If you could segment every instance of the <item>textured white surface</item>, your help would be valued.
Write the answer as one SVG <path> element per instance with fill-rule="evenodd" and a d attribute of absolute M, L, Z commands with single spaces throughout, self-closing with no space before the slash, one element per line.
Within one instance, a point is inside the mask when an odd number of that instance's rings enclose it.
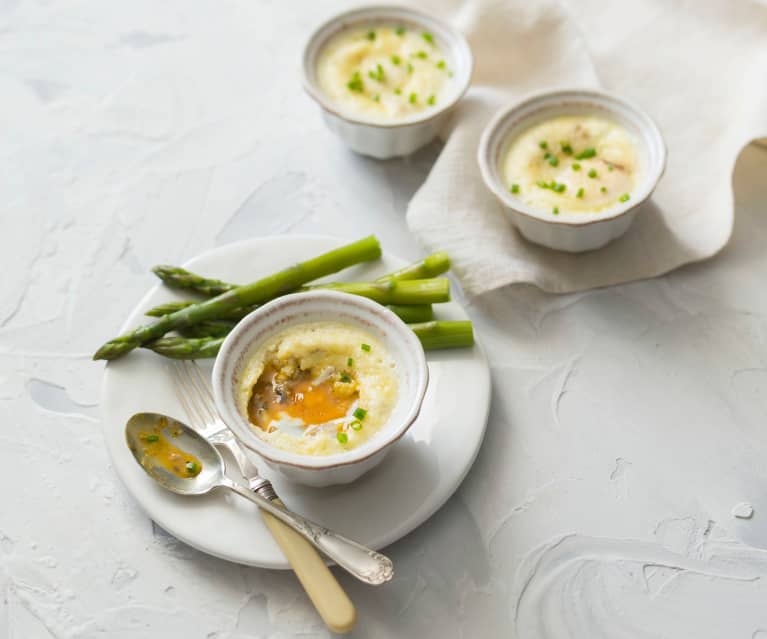
<path fill-rule="evenodd" d="M 11 2 L 0 7 L 0 80 L 2 211 L 0 306 L 0 637 L 13 639 L 325 637 L 326 633 L 290 574 L 243 568 L 198 554 L 154 528 L 128 496 L 109 467 L 97 417 L 101 365 L 88 361 L 92 350 L 111 335 L 152 281 L 147 269 L 156 262 L 178 262 L 212 246 L 245 236 L 285 232 L 334 233 L 354 238 L 375 231 L 390 250 L 414 259 L 422 252 L 404 227 L 404 209 L 437 153 L 434 148 L 406 161 L 380 163 L 356 157 L 340 146 L 297 86 L 297 56 L 305 33 L 334 7 L 246 1 L 104 3 L 88 0 L 63 4 Z M 735 236 L 717 259 L 651 281 L 557 298 L 532 289 L 502 290 L 468 308 L 486 342 L 493 367 L 494 393 L 487 439 L 473 470 L 455 497 L 427 524 L 388 550 L 398 567 L 394 583 L 381 589 L 364 588 L 341 576 L 361 612 L 357 637 L 643 637 L 767 637 L 767 469 L 767 335 L 765 179 L 767 152 L 749 148 L 735 170 Z M 742 501 L 754 506 L 752 519 L 733 518 L 730 510 Z"/>

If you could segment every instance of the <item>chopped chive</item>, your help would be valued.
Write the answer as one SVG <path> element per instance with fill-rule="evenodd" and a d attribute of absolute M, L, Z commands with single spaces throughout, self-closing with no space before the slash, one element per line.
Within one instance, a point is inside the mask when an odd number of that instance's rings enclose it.
<path fill-rule="evenodd" d="M 553 188 L 553 190 L 557 193 L 563 193 L 566 189 L 566 185 L 562 183 L 557 183 Z"/>
<path fill-rule="evenodd" d="M 580 187 L 576 194 L 577 199 L 578 198 L 582 198 L 584 194 L 584 189 Z"/>
<path fill-rule="evenodd" d="M 361 421 L 357 420 L 355 420 L 350 423 L 350 426 L 353 430 L 357 431 L 361 430 L 361 429 L 363 425 L 362 425 Z"/>
<path fill-rule="evenodd" d="M 349 357 L 347 361 L 347 365 L 348 367 L 352 367 L 354 362 L 353 358 Z"/>
<path fill-rule="evenodd" d="M 401 90 L 400 88 L 396 88 L 394 91 L 395 95 L 401 95 Z"/>
<path fill-rule="evenodd" d="M 628 193 L 624 193 L 624 194 L 620 196 L 619 201 L 621 202 L 625 202 L 629 200 L 630 199 L 630 195 Z"/>
<path fill-rule="evenodd" d="M 380 102 L 380 96 L 379 94 L 375 94 L 377 95 L 373 96 L 372 100 L 376 102 Z"/>
<path fill-rule="evenodd" d="M 376 35 L 375 31 L 372 31 L 372 30 L 368 32 L 367 31 L 366 38 L 371 41 L 375 40 L 376 36 Z"/>
<path fill-rule="evenodd" d="M 400 56 L 396 55 L 392 55 L 391 57 L 391 61 L 393 65 L 398 65 L 401 63 L 401 59 Z"/>
<path fill-rule="evenodd" d="M 600 189 L 600 190 L 602 193 L 606 193 L 607 192 L 607 188 L 604 186 L 603 185 Z"/>
<path fill-rule="evenodd" d="M 446 64 L 445 60 L 441 60 L 436 63 L 436 67 L 439 69 L 444 69 L 446 68 Z"/>
<path fill-rule="evenodd" d="M 596 170 L 594 169 L 592 169 L 588 171 L 588 177 L 593 179 L 598 177 L 598 174 Z"/>
<path fill-rule="evenodd" d="M 417 94 L 414 92 L 409 94 L 409 102 L 412 104 L 416 104 L 417 100 Z"/>
<path fill-rule="evenodd" d="M 353 415 L 355 418 L 361 421 L 366 417 L 367 411 L 364 409 L 359 407 L 354 410 Z"/>
<path fill-rule="evenodd" d="M 592 147 L 588 147 L 579 153 L 574 157 L 579 160 L 592 158 L 596 156 L 596 150 Z"/>
<path fill-rule="evenodd" d="M 561 141 L 560 144 L 563 153 L 567 154 L 568 155 L 572 155 L 573 151 L 572 146 L 566 141 Z"/>
<path fill-rule="evenodd" d="M 554 207 L 552 212 L 554 215 L 558 215 L 559 213 L 559 209 L 558 207 Z"/>
<path fill-rule="evenodd" d="M 395 29 L 395 33 L 400 36 L 402 36 L 405 34 L 406 30 L 406 28 L 402 26 L 400 26 Z"/>
<path fill-rule="evenodd" d="M 340 382 L 345 383 L 351 383 L 351 378 L 350 376 L 346 374 L 342 374 L 340 377 Z"/>
<path fill-rule="evenodd" d="M 608 164 L 608 171 L 612 172 L 614 170 L 614 166 L 612 164 Z"/>
<path fill-rule="evenodd" d="M 143 437 L 143 440 L 147 442 L 155 442 L 159 441 L 159 436 L 155 434 L 150 434 Z"/>
<path fill-rule="evenodd" d="M 361 343 L 361 348 L 363 351 L 370 352 L 371 350 L 371 346 L 368 344 L 363 343 L 362 345 Z"/>
<path fill-rule="evenodd" d="M 427 103 L 429 105 L 434 105 L 436 100 L 435 94 L 434 96 L 433 94 L 428 98 Z"/>
<path fill-rule="evenodd" d="M 425 59 L 429 58 L 427 52 L 421 50 L 411 55 L 413 56 L 420 59 Z"/>
<path fill-rule="evenodd" d="M 385 75 L 384 70 L 381 64 L 376 64 L 376 71 L 369 70 L 368 75 L 370 78 L 379 82 L 383 82 Z"/>
<path fill-rule="evenodd" d="M 548 154 L 547 162 L 553 167 L 554 167 L 558 166 L 559 162 L 559 160 L 557 156 L 550 154 Z"/>
<path fill-rule="evenodd" d="M 515 183 L 516 184 L 512 184 L 510 189 L 512 194 L 513 193 L 515 194 L 519 193 L 520 189 L 519 185 Z"/>
<path fill-rule="evenodd" d="M 542 141 L 539 142 L 539 148 L 543 149 L 547 149 L 548 145 L 547 142 L 542 140 Z"/>
<path fill-rule="evenodd" d="M 338 442 L 342 444 L 346 444 L 348 441 L 348 436 L 346 433 L 342 432 L 338 432 L 336 436 Z"/>
<path fill-rule="evenodd" d="M 422 35 L 423 39 L 430 44 L 434 45 L 434 40 L 432 34 L 428 32 L 423 32 Z"/>
<path fill-rule="evenodd" d="M 349 90 L 360 93 L 364 92 L 364 87 L 362 79 L 359 71 L 355 71 L 351 79 L 347 84 Z"/>
<path fill-rule="evenodd" d="M 576 162 L 572 164 L 572 169 L 575 171 L 580 171 L 581 167 L 580 163 L 579 163 Z"/>
<path fill-rule="evenodd" d="M 186 463 L 185 467 L 188 473 L 193 475 L 198 473 L 200 469 L 198 464 L 194 461 L 190 461 Z"/>
<path fill-rule="evenodd" d="M 408 73 L 412 73 L 414 69 L 413 64 L 409 62 L 407 66 Z"/>

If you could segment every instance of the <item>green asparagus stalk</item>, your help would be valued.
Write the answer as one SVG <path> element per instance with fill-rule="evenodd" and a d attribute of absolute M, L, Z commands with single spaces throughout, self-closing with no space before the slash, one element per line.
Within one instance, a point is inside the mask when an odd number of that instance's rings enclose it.
<path fill-rule="evenodd" d="M 365 297 L 381 304 L 395 304 L 399 305 L 416 304 L 426 304 L 446 302 L 450 300 L 449 280 L 445 278 L 434 278 L 421 280 L 390 280 L 382 282 L 361 282 L 335 283 L 313 286 L 311 290 L 335 290 Z"/>
<path fill-rule="evenodd" d="M 207 320 L 194 325 L 177 329 L 182 336 L 190 338 L 211 337 L 220 337 L 225 336 L 233 329 L 237 322 L 230 320 Z"/>
<path fill-rule="evenodd" d="M 209 296 L 217 295 L 236 287 L 236 285 L 218 280 L 203 277 L 180 267 L 162 265 L 152 268 L 153 272 L 164 282 L 172 287 L 190 290 Z M 385 282 L 391 280 L 429 279 L 435 277 L 449 270 L 450 261 L 446 253 L 438 252 L 398 270 L 378 278 L 376 282 Z M 147 316 L 158 317 L 175 312 L 197 302 L 191 301 L 186 302 L 173 302 L 157 306 L 146 312 Z M 237 317 L 233 316 L 221 319 L 238 319 L 255 309 L 251 308 Z M 412 321 L 426 321 L 430 318 L 418 319 Z"/>
<path fill-rule="evenodd" d="M 417 262 L 411 264 L 403 268 L 383 276 L 375 280 L 380 282 L 392 280 L 396 280 L 400 281 L 418 279 L 427 279 L 436 277 L 448 271 L 450 267 L 450 261 L 446 252 L 438 252 L 428 256 Z"/>
<path fill-rule="evenodd" d="M 159 277 L 165 284 L 173 288 L 192 290 L 208 297 L 213 297 L 229 291 L 236 287 L 236 285 L 216 279 L 207 278 L 191 272 L 183 268 L 169 265 L 159 265 L 152 268 L 153 273 Z"/>
<path fill-rule="evenodd" d="M 429 304 L 411 305 L 406 305 L 392 304 L 387 307 L 396 314 L 406 323 L 416 323 L 429 321 L 433 319 L 434 315 L 433 307 Z"/>
<path fill-rule="evenodd" d="M 295 265 L 249 284 L 232 289 L 217 296 L 162 317 L 154 324 L 142 326 L 103 345 L 94 355 L 94 359 L 115 359 L 143 344 L 159 338 L 171 330 L 193 325 L 206 320 L 219 318 L 222 314 L 234 309 L 261 303 L 293 290 L 310 281 L 336 272 L 351 265 L 379 258 L 381 254 L 380 244 L 373 235 L 363 239 L 328 252 L 317 257 Z"/>
<path fill-rule="evenodd" d="M 198 303 L 195 301 L 180 301 L 176 302 L 170 302 L 158 305 L 148 310 L 145 315 L 153 317 L 161 317 L 183 309 Z M 254 305 L 253 307 L 237 308 L 220 315 L 216 319 L 227 320 L 239 320 L 256 308 Z"/>
<path fill-rule="evenodd" d="M 433 350 L 466 347 L 473 345 L 474 341 L 472 322 L 468 321 L 433 321 L 415 324 L 410 324 L 410 328 L 414 331 L 420 340 L 425 350 Z"/>
<path fill-rule="evenodd" d="M 227 335 L 236 326 L 237 320 L 208 320 L 192 326 L 178 329 L 178 331 L 182 336 L 191 338 L 210 337 L 218 337 Z M 433 319 L 433 309 L 431 305 L 390 305 L 388 308 L 396 314 L 405 322 L 409 324 L 427 322 Z"/>
<path fill-rule="evenodd" d="M 420 340 L 425 350 L 433 350 L 471 346 L 474 342 L 471 321 L 433 321 L 429 322 L 409 325 L 413 330 Z M 176 359 L 198 359 L 215 357 L 225 337 L 212 337 L 190 338 L 168 336 L 146 343 L 144 347 L 166 357 Z"/>

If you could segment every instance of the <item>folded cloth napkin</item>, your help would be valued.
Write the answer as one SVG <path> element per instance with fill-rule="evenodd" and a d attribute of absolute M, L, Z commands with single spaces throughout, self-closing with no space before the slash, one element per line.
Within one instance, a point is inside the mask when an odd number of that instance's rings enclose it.
<path fill-rule="evenodd" d="M 466 34 L 476 59 L 472 87 L 454 114 L 444 147 L 429 176 L 409 205 L 407 218 L 410 228 L 428 248 L 446 250 L 454 261 L 454 269 L 469 294 L 478 294 L 511 284 L 529 283 L 551 292 L 564 293 L 657 276 L 681 265 L 713 256 L 727 243 L 733 224 L 732 168 L 740 151 L 753 139 L 767 136 L 767 4 L 756 0 L 657 0 L 610 2 L 599 0 L 452 0 L 420 1 L 416 6 L 450 20 Z M 580 254 L 558 252 L 533 245 L 522 238 L 482 181 L 476 159 L 480 133 L 495 111 L 530 92 L 563 87 L 601 87 L 635 102 L 656 120 L 665 138 L 669 153 L 667 170 L 653 198 L 645 205 L 627 234 L 600 250 Z"/>

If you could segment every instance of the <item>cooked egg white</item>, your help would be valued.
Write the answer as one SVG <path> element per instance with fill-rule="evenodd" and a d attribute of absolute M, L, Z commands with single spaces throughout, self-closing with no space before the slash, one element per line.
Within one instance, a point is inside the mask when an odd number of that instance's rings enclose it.
<path fill-rule="evenodd" d="M 320 53 L 316 68 L 320 89 L 345 112 L 372 121 L 396 121 L 440 106 L 452 77 L 452 73 L 433 36 L 429 32 L 394 25 L 349 29 L 339 33 L 329 40 Z"/>
<path fill-rule="evenodd" d="M 511 193 L 528 205 L 544 212 L 555 214 L 598 212 L 629 200 L 636 186 L 641 169 L 637 140 L 626 128 L 606 118 L 577 116 L 562 116 L 545 121 L 530 128 L 509 143 L 501 164 L 504 178 Z"/>

